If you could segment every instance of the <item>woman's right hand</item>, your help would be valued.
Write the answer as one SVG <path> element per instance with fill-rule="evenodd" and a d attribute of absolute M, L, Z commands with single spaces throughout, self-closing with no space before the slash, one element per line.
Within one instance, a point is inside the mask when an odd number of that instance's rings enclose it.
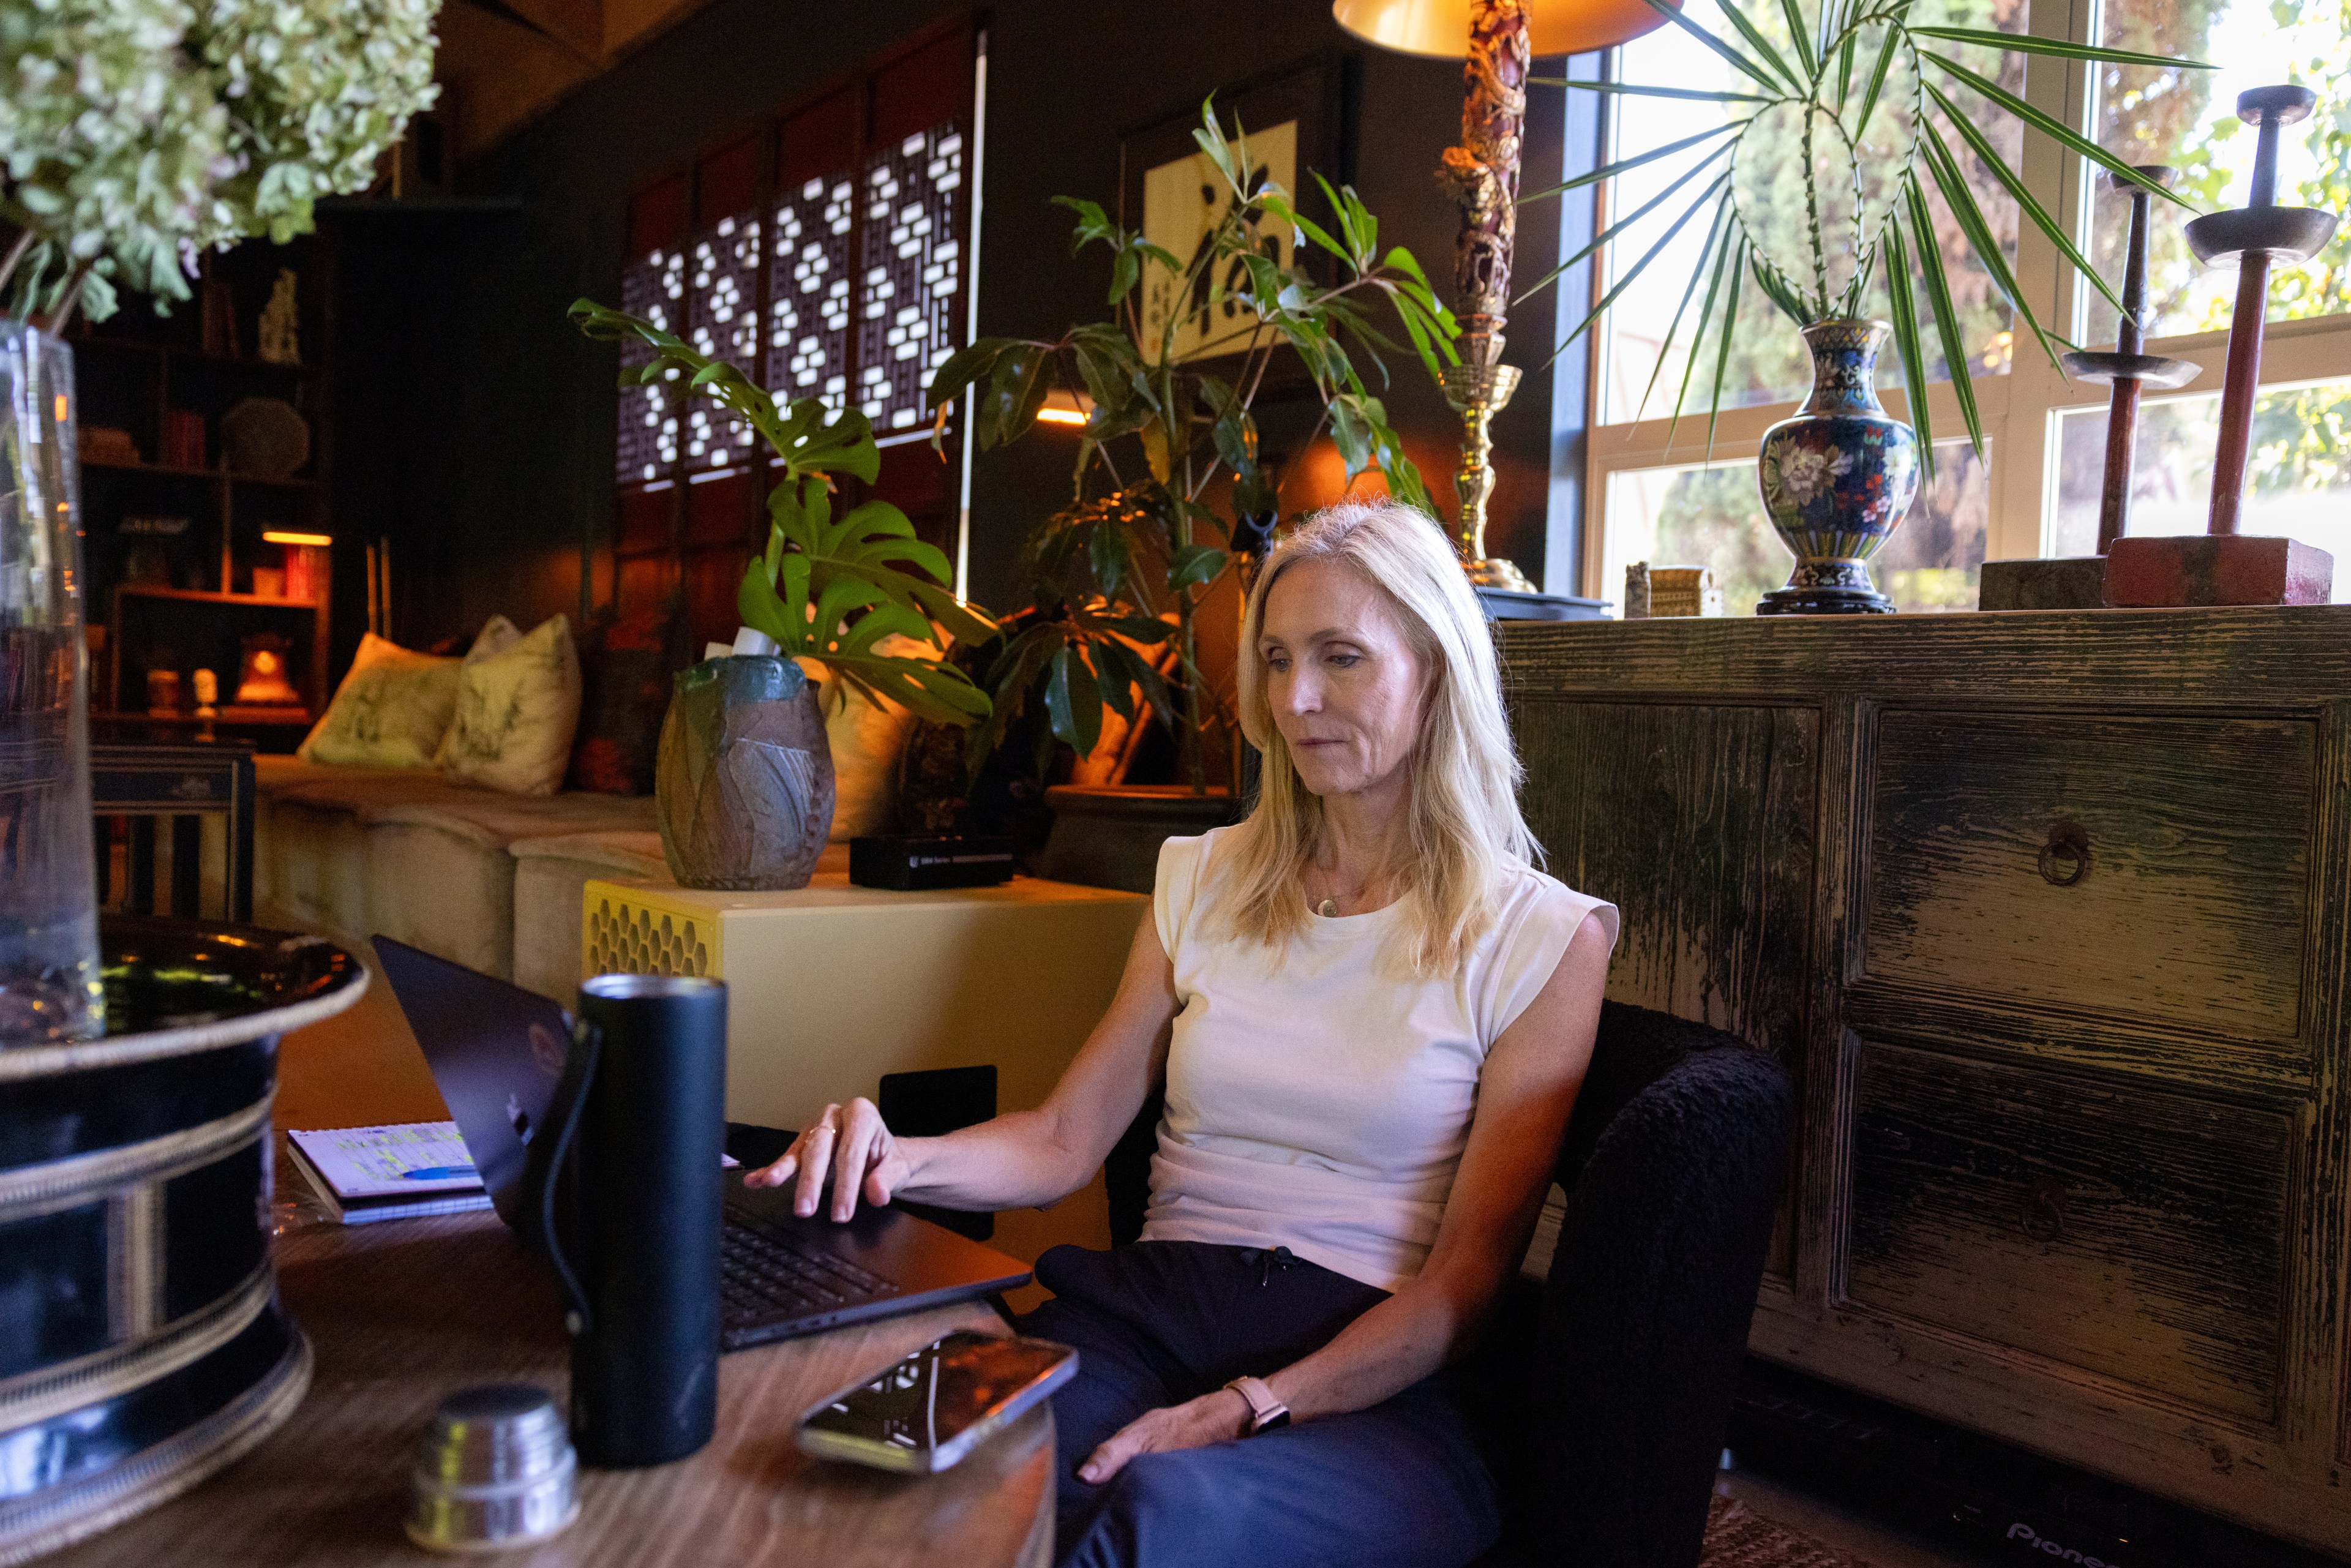
<path fill-rule="evenodd" d="M 912 1174 L 908 1158 L 871 1101 L 858 1097 L 845 1106 L 831 1103 L 775 1163 L 745 1175 L 747 1186 L 779 1187 L 798 1176 L 793 1212 L 805 1218 L 815 1216 L 829 1178 L 833 1190 L 830 1217 L 838 1223 L 852 1218 L 861 1189 L 868 1204 L 883 1206 Z"/>

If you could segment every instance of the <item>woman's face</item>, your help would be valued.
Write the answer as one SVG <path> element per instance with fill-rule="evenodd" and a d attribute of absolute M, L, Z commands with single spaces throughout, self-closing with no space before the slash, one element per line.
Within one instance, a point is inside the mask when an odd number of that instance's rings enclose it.
<path fill-rule="evenodd" d="M 1417 742 L 1426 674 L 1387 598 L 1343 562 L 1304 560 L 1283 570 L 1267 595 L 1259 643 L 1272 721 L 1287 743 L 1304 788 L 1320 797 L 1356 793 L 1398 779 Z"/>

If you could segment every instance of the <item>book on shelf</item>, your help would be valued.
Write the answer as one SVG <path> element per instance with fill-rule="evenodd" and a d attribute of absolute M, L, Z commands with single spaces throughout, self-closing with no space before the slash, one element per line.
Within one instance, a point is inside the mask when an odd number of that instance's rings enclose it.
<path fill-rule="evenodd" d="M 296 1165 L 333 1219 L 348 1224 L 486 1209 L 493 1206 L 454 1121 L 317 1130 L 287 1130 L 287 1140 Z"/>

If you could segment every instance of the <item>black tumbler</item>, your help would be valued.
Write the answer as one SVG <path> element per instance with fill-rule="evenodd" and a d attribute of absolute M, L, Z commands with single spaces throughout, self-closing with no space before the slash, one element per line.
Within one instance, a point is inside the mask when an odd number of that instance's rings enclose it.
<path fill-rule="evenodd" d="M 564 1291 L 571 1344 L 570 1425 L 580 1462 L 607 1469 L 646 1467 L 685 1458 L 707 1444 L 715 1428 L 719 1340 L 718 1286 L 725 1103 L 726 987 L 709 979 L 612 973 L 587 980 L 580 991 L 579 1025 L 565 1077 L 533 1161 L 533 1217 Z"/>

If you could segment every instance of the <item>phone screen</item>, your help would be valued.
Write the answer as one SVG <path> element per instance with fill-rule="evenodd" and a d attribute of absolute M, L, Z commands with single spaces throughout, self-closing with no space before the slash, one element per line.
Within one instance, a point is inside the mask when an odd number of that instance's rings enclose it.
<path fill-rule="evenodd" d="M 808 1412 L 802 1430 L 802 1446 L 831 1456 L 911 1469 L 945 1469 L 986 1432 L 1039 1402 L 1074 1372 L 1076 1356 L 1069 1347 L 1050 1342 L 957 1332 L 922 1348 L 872 1378 Z"/>

